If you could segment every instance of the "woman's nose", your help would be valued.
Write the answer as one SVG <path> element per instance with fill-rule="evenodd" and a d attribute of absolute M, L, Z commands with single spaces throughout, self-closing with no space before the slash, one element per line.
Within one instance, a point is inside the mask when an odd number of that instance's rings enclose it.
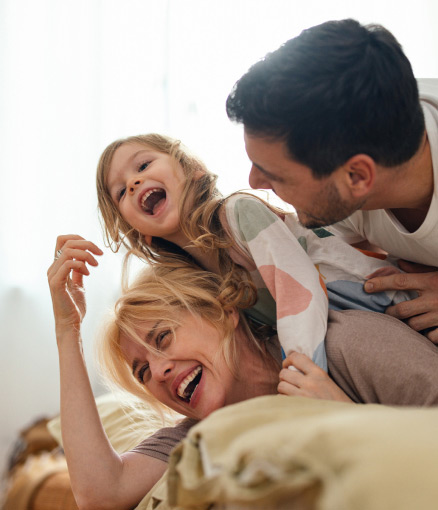
<path fill-rule="evenodd" d="M 250 172 L 249 179 L 249 183 L 252 189 L 271 189 L 271 187 L 270 183 L 263 175 L 258 168 L 253 165 Z"/>
<path fill-rule="evenodd" d="M 157 356 L 153 361 L 150 361 L 150 365 L 151 377 L 157 382 L 164 382 L 172 376 L 174 367 L 174 362 L 171 360 L 161 356 Z"/>
<path fill-rule="evenodd" d="M 138 186 L 142 183 L 142 179 L 137 176 L 136 176 L 128 180 L 127 186 L 128 194 L 133 195 Z"/>

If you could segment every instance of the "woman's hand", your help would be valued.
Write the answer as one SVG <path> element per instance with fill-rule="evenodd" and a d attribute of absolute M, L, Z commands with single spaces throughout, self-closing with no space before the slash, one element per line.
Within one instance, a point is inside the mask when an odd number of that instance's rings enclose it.
<path fill-rule="evenodd" d="M 343 391 L 328 375 L 325 371 L 318 366 L 307 356 L 293 351 L 283 362 L 283 368 L 280 372 L 279 376 L 280 380 L 277 389 L 279 393 L 287 395 L 298 396 L 346 402 L 353 402 Z M 297 370 L 292 370 L 287 367 L 293 367 Z"/>
<path fill-rule="evenodd" d="M 76 235 L 64 235 L 57 238 L 55 253 L 55 260 L 48 270 L 47 274 L 51 293 L 56 326 L 57 331 L 73 328 L 78 330 L 86 311 L 86 306 L 83 282 L 83 276 L 90 273 L 85 263 L 95 266 L 99 265 L 91 253 L 102 256 L 103 253 L 95 244 Z"/>

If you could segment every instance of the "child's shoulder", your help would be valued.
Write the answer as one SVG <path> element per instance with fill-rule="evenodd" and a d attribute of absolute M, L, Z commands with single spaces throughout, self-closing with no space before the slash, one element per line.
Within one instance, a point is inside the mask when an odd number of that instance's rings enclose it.
<path fill-rule="evenodd" d="M 226 216 L 226 221 L 222 220 L 222 224 L 227 226 L 228 231 L 234 232 L 233 236 L 246 241 L 255 237 L 261 232 L 277 222 L 283 223 L 284 219 L 284 212 L 280 209 L 271 206 L 266 202 L 256 196 L 246 193 L 239 192 L 231 195 L 224 200 L 223 216 Z"/>
<path fill-rule="evenodd" d="M 251 211 L 255 212 L 264 213 L 269 212 L 281 217 L 284 212 L 280 209 L 272 206 L 264 200 L 248 192 L 235 192 L 224 199 L 225 208 L 229 211 L 240 212 L 238 211 L 247 212 Z"/>
<path fill-rule="evenodd" d="M 227 206 L 239 204 L 243 205 L 243 204 L 251 202 L 256 203 L 265 203 L 260 200 L 254 195 L 248 192 L 239 191 L 231 194 L 224 198 L 223 204 L 224 202 Z"/>

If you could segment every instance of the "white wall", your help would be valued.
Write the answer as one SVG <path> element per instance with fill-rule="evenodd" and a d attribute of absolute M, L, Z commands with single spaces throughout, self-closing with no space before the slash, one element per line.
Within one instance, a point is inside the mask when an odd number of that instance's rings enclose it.
<path fill-rule="evenodd" d="M 0 198 L 0 321 L 1 364 L 0 463 L 19 430 L 38 415 L 57 413 L 59 394 L 57 356 L 46 271 L 52 260 L 56 235 L 63 233 L 78 233 L 103 245 L 97 218 L 94 185 L 94 172 L 99 154 L 110 141 L 122 136 L 153 131 L 163 132 L 180 138 L 197 152 L 220 177 L 219 185 L 224 194 L 247 186 L 248 163 L 244 152 L 240 128 L 230 124 L 225 114 L 224 101 L 233 84 L 252 63 L 307 27 L 331 19 L 353 17 L 363 22 L 378 22 L 390 29 L 403 45 L 418 77 L 438 77 L 438 37 L 435 25 L 438 15 L 438 7 L 434 0 L 402 1 L 250 0 L 128 0 L 3 0 L 0 4 L 0 174 L 2 194 Z M 92 367 L 91 346 L 98 322 L 117 296 L 121 258 L 106 251 L 99 267 L 86 282 L 89 306 L 84 328 L 87 359 Z M 92 371 L 93 385 L 97 393 L 101 391 Z"/>

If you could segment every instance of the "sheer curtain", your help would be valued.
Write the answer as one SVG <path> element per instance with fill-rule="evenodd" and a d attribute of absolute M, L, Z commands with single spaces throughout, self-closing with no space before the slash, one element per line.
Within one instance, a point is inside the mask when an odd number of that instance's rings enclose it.
<path fill-rule="evenodd" d="M 163 132 L 179 138 L 200 155 L 211 169 L 220 175 L 219 186 L 224 194 L 247 186 L 248 163 L 243 147 L 241 128 L 230 124 L 225 114 L 224 101 L 233 84 L 252 63 L 307 27 L 329 19 L 353 17 L 363 22 L 379 22 L 394 32 L 412 61 L 416 75 L 427 78 L 438 76 L 438 38 L 434 22 L 438 17 L 438 8 L 433 0 L 354 2 L 350 1 L 240 0 L 74 0 L 3 0 L 0 4 L 0 119 L 1 143 L 0 160 L 2 195 L 0 202 L 0 293 L 2 401 L 0 431 L 0 458 L 2 462 L 17 430 L 39 415 L 56 413 L 59 407 L 57 354 L 46 271 L 52 260 L 56 236 L 61 233 L 78 233 L 104 247 L 96 211 L 94 175 L 99 154 L 108 143 L 118 137 L 153 131 Z M 120 257 L 106 250 L 100 265 L 87 280 L 88 314 L 84 324 L 85 348 L 94 388 L 98 394 L 101 390 L 92 366 L 92 341 L 103 315 L 117 296 L 120 276 Z"/>

